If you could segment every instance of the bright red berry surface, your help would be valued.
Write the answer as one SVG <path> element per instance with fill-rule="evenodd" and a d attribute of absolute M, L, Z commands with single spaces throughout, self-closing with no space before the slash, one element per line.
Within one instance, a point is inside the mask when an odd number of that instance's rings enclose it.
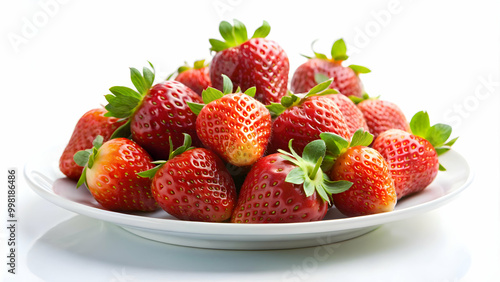
<path fill-rule="evenodd" d="M 367 124 L 370 133 L 374 135 L 374 139 L 381 133 L 389 129 L 400 129 L 409 132 L 410 130 L 409 124 L 404 114 L 400 108 L 395 104 L 391 102 L 377 99 L 369 99 L 361 102 L 357 105 L 363 114 Z"/>
<path fill-rule="evenodd" d="M 183 72 L 178 75 L 175 80 L 182 83 L 188 87 L 201 96 L 202 91 L 207 88 L 211 86 L 211 83 L 209 75 L 209 67 L 204 67 L 200 69 L 190 69 Z"/>
<path fill-rule="evenodd" d="M 77 165 L 73 159 L 75 153 L 81 150 L 89 149 L 93 147 L 92 143 L 96 136 L 99 135 L 103 136 L 105 142 L 107 141 L 115 130 L 125 122 L 113 117 L 105 117 L 104 115 L 107 111 L 103 108 L 96 108 L 85 113 L 78 121 L 73 131 L 72 135 L 61 156 L 59 162 L 59 167 L 62 173 L 66 175 L 67 177 L 75 180 L 79 179 L 83 169 L 83 167 Z"/>
<path fill-rule="evenodd" d="M 336 94 L 337 95 L 327 95 L 333 100 L 334 100 L 339 109 L 344 116 L 345 120 L 350 132 L 350 136 L 352 136 L 356 130 L 360 129 L 368 130 L 368 127 L 362 112 L 356 105 L 356 104 L 344 95 L 340 95 Z"/>
<path fill-rule="evenodd" d="M 158 208 L 156 202 L 151 193 L 151 180 L 148 178 L 143 178 L 137 175 L 138 172 L 144 171 L 153 168 L 152 160 L 148 153 L 136 143 L 131 140 L 124 138 L 117 138 L 105 142 L 99 149 L 91 168 L 87 168 L 86 177 L 88 187 L 92 195 L 104 208 L 115 211 L 152 211 Z"/>
<path fill-rule="evenodd" d="M 212 152 L 203 148 L 195 148 L 187 151 L 175 157 L 167 162 L 158 171 L 153 179 L 152 190 L 154 196 L 161 208 L 177 218 L 185 220 L 217 222 L 225 221 L 230 218 L 236 201 L 236 189 L 232 178 L 220 158 Z"/>
<path fill-rule="evenodd" d="M 398 199 L 425 189 L 437 176 L 439 168 L 439 162 L 437 154 L 433 146 L 426 140 L 420 137 L 401 130 L 393 129 L 381 133 L 373 143 L 372 147 L 381 153 L 388 163 L 390 171 L 394 180 Z"/>
<path fill-rule="evenodd" d="M 278 223 L 315 221 L 323 219 L 326 214 L 329 205 L 315 192 L 312 196 L 306 197 L 304 190 L 303 185 L 293 184 L 285 181 L 286 177 L 290 171 L 297 166 L 282 158 L 280 152 L 266 156 L 253 165 L 242 186 L 238 200 L 238 203 L 234 211 L 230 222 L 237 223 Z"/>

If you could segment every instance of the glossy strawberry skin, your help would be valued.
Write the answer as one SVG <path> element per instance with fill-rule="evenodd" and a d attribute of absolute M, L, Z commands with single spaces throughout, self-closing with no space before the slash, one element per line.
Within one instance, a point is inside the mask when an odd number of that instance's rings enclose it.
<path fill-rule="evenodd" d="M 332 197 L 335 207 L 343 214 L 347 216 L 358 216 L 392 211 L 396 205 L 397 199 L 394 183 L 389 170 L 388 164 L 380 154 L 374 149 L 362 146 L 351 147 L 336 160 L 330 172 L 330 178 L 335 181 L 340 180 L 346 180 L 354 183 L 347 191 L 337 194 L 333 194 Z"/>
<path fill-rule="evenodd" d="M 394 103 L 377 99 L 369 99 L 361 102 L 357 105 L 363 114 L 367 124 L 369 131 L 374 137 L 374 139 L 381 133 L 389 129 L 399 129 L 410 132 L 409 124 L 402 110 Z"/>
<path fill-rule="evenodd" d="M 209 75 L 209 67 L 204 67 L 199 69 L 189 69 L 179 74 L 174 80 L 178 81 L 182 83 L 188 87 L 201 96 L 203 90 L 211 86 L 211 83 Z"/>
<path fill-rule="evenodd" d="M 136 143 L 131 140 L 124 138 L 115 138 L 104 143 L 99 149 L 94 161 L 92 168 L 87 168 L 86 176 L 87 186 L 96 201 L 108 210 L 125 212 L 130 211 L 152 211 L 157 210 L 158 206 L 151 193 L 151 179 L 139 177 L 136 173 L 153 168 L 152 160 L 148 153 Z"/>
<path fill-rule="evenodd" d="M 73 131 L 72 135 L 61 156 L 59 162 L 59 167 L 62 173 L 71 179 L 78 180 L 82 174 L 83 167 L 77 165 L 73 159 L 75 153 L 81 150 L 89 149 L 93 147 L 92 143 L 96 136 L 99 135 L 103 136 L 105 142 L 107 141 L 118 127 L 124 123 L 117 118 L 111 117 L 105 117 L 104 115 L 107 111 L 103 108 L 96 108 L 85 113 L 78 121 Z"/>
<path fill-rule="evenodd" d="M 212 151 L 202 148 L 195 148 L 187 151 L 166 162 L 154 176 L 152 184 L 152 192 L 160 207 L 178 219 L 195 221 L 218 222 L 225 221 L 230 218 L 237 199 L 236 190 L 234 183 L 222 160 Z"/>
<path fill-rule="evenodd" d="M 236 166 L 244 166 L 251 165 L 264 155 L 271 133 L 271 117 L 269 112 L 262 103 L 243 93 L 225 94 L 222 98 L 213 101 L 204 106 L 198 116 L 196 123 L 196 131 L 200 139 L 205 147 L 212 150 L 220 156 L 224 160 Z"/>
<path fill-rule="evenodd" d="M 427 140 L 404 131 L 396 129 L 391 129 L 380 134 L 373 143 L 372 147 L 381 153 L 389 165 L 389 169 L 394 180 L 398 199 L 421 191 L 427 187 L 437 176 L 439 168 L 439 162 L 437 154 L 433 146 Z"/>
<path fill-rule="evenodd" d="M 336 95 L 328 95 L 336 104 L 344 116 L 348 127 L 350 132 L 350 138 L 356 130 L 360 129 L 368 130 L 368 127 L 362 112 L 356 105 L 356 104 L 344 95 L 334 94 Z"/>
<path fill-rule="evenodd" d="M 283 223 L 317 221 L 324 218 L 328 209 L 328 204 L 315 193 L 311 197 L 306 197 L 304 190 L 303 185 L 293 184 L 285 181 L 286 177 L 290 171 L 297 166 L 282 158 L 280 152 L 266 156 L 255 163 L 246 178 L 242 186 L 238 199 L 238 203 L 234 210 L 231 220 L 234 223 Z"/>
<path fill-rule="evenodd" d="M 169 138 L 171 136 L 174 148 L 182 145 L 184 138 L 183 133 L 189 134 L 192 138 L 194 146 L 198 147 L 202 144 L 197 137 L 195 128 L 196 116 L 188 107 L 187 102 L 202 103 L 201 97 L 190 89 L 181 83 L 176 81 L 164 81 L 153 86 L 148 92 L 134 114 L 130 126 L 132 134 L 132 139 L 149 152 L 154 159 L 168 159 L 169 151 Z"/>
<path fill-rule="evenodd" d="M 281 98 L 286 95 L 287 91 L 289 68 L 289 62 L 288 57 L 283 49 L 274 41 L 263 38 L 253 38 L 238 46 L 217 52 L 212 61 L 210 67 L 210 77 L 213 87 L 222 91 L 223 89 L 223 83 L 222 74 L 226 75 L 232 80 L 235 91 L 239 86 L 242 91 L 255 86 L 257 90 L 255 96 L 255 98 L 264 104 L 269 104 L 273 102 L 279 103 Z"/>
<path fill-rule="evenodd" d="M 342 66 L 341 62 L 335 62 L 330 60 L 315 58 L 311 58 L 303 64 L 298 67 L 293 75 L 291 82 L 291 91 L 294 93 L 306 93 L 317 84 L 315 78 L 315 74 L 320 73 L 325 75 L 330 78 L 335 78 L 329 88 L 336 89 L 342 94 L 346 96 L 351 96 L 362 97 L 363 93 L 363 87 L 361 81 L 356 73 L 351 68 Z"/>
<path fill-rule="evenodd" d="M 273 153 L 280 149 L 288 151 L 288 146 L 290 139 L 293 139 L 293 149 L 300 154 L 306 145 L 313 140 L 320 139 L 319 134 L 323 132 L 330 132 L 335 133 L 344 138 L 350 138 L 350 133 L 344 117 L 334 101 L 326 96 L 311 96 L 296 106 L 289 108 L 279 115 L 273 122 L 272 133 L 272 137 L 269 148 L 269 153 Z"/>

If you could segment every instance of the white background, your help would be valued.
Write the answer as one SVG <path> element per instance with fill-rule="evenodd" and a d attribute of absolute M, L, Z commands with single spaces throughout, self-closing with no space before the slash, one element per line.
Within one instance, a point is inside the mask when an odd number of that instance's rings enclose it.
<path fill-rule="evenodd" d="M 19 179 L 18 275 L 7 275 L 2 258 L 2 275 L 13 281 L 144 281 L 213 280 L 226 281 L 245 280 L 280 281 L 296 268 L 296 281 L 362 281 L 498 281 L 500 260 L 499 235 L 499 101 L 500 5 L 494 1 L 413 1 L 409 0 L 347 1 L 252 1 L 230 0 L 170 1 L 26 1 L 0 1 L 0 47 L 2 146 L 2 186 L 6 187 L 7 168 L 17 167 Z M 23 166 L 37 153 L 55 144 L 66 144 L 77 120 L 84 112 L 105 102 L 103 95 L 113 85 L 130 85 L 128 67 L 142 67 L 149 60 L 156 66 L 158 79 L 162 79 L 184 62 L 210 57 L 208 38 L 219 38 L 218 22 L 237 18 L 246 24 L 250 34 L 266 19 L 272 26 L 269 38 L 278 42 L 290 56 L 291 71 L 306 60 L 299 54 L 311 54 L 310 43 L 317 38 L 316 50 L 326 53 L 334 40 L 343 37 L 349 46 L 350 59 L 346 63 L 368 66 L 373 72 L 362 76 L 367 93 L 398 103 L 409 118 L 418 110 L 428 110 L 432 123 L 443 122 L 454 126 L 453 136 L 461 136 L 454 149 L 467 158 L 475 174 L 475 181 L 459 198 L 438 210 L 386 225 L 367 235 L 335 245 L 333 255 L 311 267 L 304 268 L 304 262 L 314 255 L 314 248 L 279 251 L 251 252 L 216 251 L 172 246 L 140 239 L 114 226 L 68 212 L 47 202 L 31 191 L 22 175 Z M 1 258 L 6 256 L 6 229 L 2 227 Z M 5 218 L 6 193 L 1 193 L 1 217 Z"/>

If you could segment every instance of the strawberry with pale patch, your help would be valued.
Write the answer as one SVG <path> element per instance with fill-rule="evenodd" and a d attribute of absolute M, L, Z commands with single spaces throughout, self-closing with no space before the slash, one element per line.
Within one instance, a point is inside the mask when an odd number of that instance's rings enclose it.
<path fill-rule="evenodd" d="M 83 172 L 77 184 L 77 188 L 85 184 L 97 202 L 102 205 L 105 209 L 124 212 L 139 211 L 153 211 L 159 207 L 151 193 L 151 180 L 146 178 L 139 177 L 137 173 L 153 168 L 152 160 L 149 154 L 145 150 L 132 140 L 124 138 L 116 138 L 103 143 L 103 139 L 100 135 L 94 140 L 92 149 L 83 150 L 76 153 L 74 159 L 77 164 L 84 167 Z"/>
<path fill-rule="evenodd" d="M 161 208 L 178 219 L 185 220 L 212 222 L 223 222 L 230 218 L 236 202 L 236 189 L 232 178 L 221 159 L 213 152 L 207 149 L 191 147 L 191 137 L 185 133 L 184 145 L 174 150 L 171 145 L 168 161 L 155 161 L 158 166 L 150 170 L 139 173 L 140 176 L 152 178 L 152 193 Z"/>
<path fill-rule="evenodd" d="M 109 140 L 115 130 L 125 122 L 117 118 L 104 116 L 108 112 L 103 108 L 95 108 L 85 113 L 78 121 L 74 129 L 70 139 L 63 152 L 59 160 L 59 170 L 70 179 L 78 180 L 80 178 L 83 168 L 75 163 L 73 157 L 78 151 L 92 148 L 92 142 L 98 135 L 102 136 L 104 141 Z"/>
<path fill-rule="evenodd" d="M 214 88 L 209 87 L 202 94 L 204 104 L 188 103 L 192 111 L 197 115 L 196 124 L 196 131 L 199 138 L 205 147 L 217 153 L 221 158 L 230 163 L 237 166 L 246 166 L 251 165 L 264 155 L 271 133 L 271 115 L 264 105 L 252 97 L 255 95 L 256 87 L 247 89 L 244 94 L 238 90 L 233 94 L 233 85 L 231 81 L 227 76 L 223 75 L 224 79 L 224 93 Z"/>
<path fill-rule="evenodd" d="M 289 62 L 288 57 L 284 50 L 275 41 L 265 38 L 270 32 L 270 26 L 265 20 L 262 26 L 258 28 L 250 39 L 248 39 L 247 32 L 245 25 L 238 20 L 234 20 L 234 26 L 228 22 L 222 21 L 219 26 L 219 31 L 225 41 L 210 38 L 211 50 L 216 52 L 212 60 L 209 73 L 213 87 L 223 91 L 223 83 L 222 74 L 227 75 L 232 81 L 234 85 L 234 91 L 239 87 L 243 92 L 252 87 L 256 87 L 255 99 L 265 104 L 273 102 L 278 102 L 287 92 L 289 69 Z"/>
<path fill-rule="evenodd" d="M 323 164 L 324 170 L 327 171 L 331 179 L 335 181 L 345 180 L 352 183 L 351 188 L 344 192 L 332 195 L 333 202 L 336 208 L 343 214 L 347 216 L 357 216 L 373 214 L 392 211 L 397 203 L 397 199 L 394 181 L 389 170 L 389 166 L 383 157 L 377 150 L 367 147 L 373 140 L 373 136 L 369 133 L 362 130 L 357 130 L 353 136 L 351 142 L 333 133 L 322 133 L 321 137 L 325 142 L 328 149 L 328 153 Z"/>
<path fill-rule="evenodd" d="M 315 57 L 309 57 L 305 56 L 308 60 L 297 68 L 294 73 L 291 82 L 291 91 L 295 93 L 303 93 L 307 92 L 317 84 L 318 79 L 322 81 L 329 78 L 333 78 L 333 82 L 329 88 L 337 89 L 342 94 L 346 96 L 352 96 L 361 97 L 363 93 L 363 86 L 358 74 L 369 73 L 369 69 L 365 67 L 357 65 L 351 65 L 346 67 L 341 64 L 348 59 L 347 50 L 345 43 L 343 39 L 339 39 L 332 44 L 331 53 L 331 59 L 324 54 L 318 53 L 313 50 Z"/>
<path fill-rule="evenodd" d="M 330 181 L 329 177 L 322 171 L 321 166 L 326 150 L 325 143 L 321 140 L 314 140 L 306 146 L 301 158 L 293 149 L 291 140 L 289 147 L 290 152 L 283 151 L 263 157 L 253 165 L 242 186 L 238 199 L 238 203 L 234 210 L 231 220 L 234 223 L 286 223 L 316 221 L 321 220 L 325 217 L 330 203 L 329 197 L 333 194 L 346 191 L 352 184 L 346 181 Z"/>
<path fill-rule="evenodd" d="M 431 126 L 427 112 L 422 111 L 414 115 L 410 122 L 411 133 L 398 129 L 390 129 L 380 134 L 375 140 L 372 147 L 381 153 L 389 164 L 389 168 L 395 183 L 398 199 L 424 190 L 436 177 L 439 170 L 446 170 L 439 163 L 438 156 L 450 149 L 457 139 L 448 140 L 453 129 L 448 125 L 442 124 L 438 124 Z"/>

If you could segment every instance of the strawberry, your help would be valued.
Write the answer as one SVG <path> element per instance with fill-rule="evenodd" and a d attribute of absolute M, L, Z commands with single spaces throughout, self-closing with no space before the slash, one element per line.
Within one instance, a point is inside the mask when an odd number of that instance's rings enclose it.
<path fill-rule="evenodd" d="M 275 42 L 265 38 L 270 33 L 270 27 L 268 23 L 264 21 L 263 25 L 256 30 L 251 39 L 248 39 L 246 28 L 241 22 L 234 20 L 234 26 L 223 20 L 219 26 L 219 30 L 225 41 L 221 41 L 216 39 L 210 39 L 211 50 L 217 52 L 212 60 L 210 68 L 210 77 L 213 87 L 220 90 L 223 90 L 223 81 L 221 75 L 225 74 L 232 80 L 235 88 L 239 87 L 244 91 L 255 86 L 256 90 L 255 98 L 264 104 L 268 104 L 272 102 L 279 102 L 281 97 L 287 94 L 287 90 L 289 67 L 289 62 L 288 57 L 283 49 Z"/>
<path fill-rule="evenodd" d="M 398 199 L 421 191 L 427 187 L 436 177 L 439 170 L 445 170 L 439 163 L 438 156 L 447 151 L 455 142 L 457 138 L 447 142 L 452 130 L 450 126 L 442 124 L 437 124 L 431 127 L 428 114 L 425 112 L 418 112 L 411 120 L 410 125 L 412 133 L 405 132 L 399 129 L 390 129 L 380 134 L 375 140 L 372 147 L 381 153 L 388 163 L 390 171 L 394 180 Z"/>
<path fill-rule="evenodd" d="M 178 81 L 185 85 L 201 96 L 202 91 L 211 85 L 209 74 L 209 69 L 208 64 L 205 63 L 205 60 L 194 61 L 194 65 L 193 67 L 186 65 L 179 67 L 177 71 L 177 75 L 174 80 Z M 174 72 L 171 76 L 175 74 Z"/>
<path fill-rule="evenodd" d="M 138 172 L 153 168 L 152 160 L 149 154 L 134 141 L 124 138 L 116 138 L 103 143 L 103 138 L 99 135 L 93 142 L 94 147 L 91 149 L 83 150 L 76 153 L 74 159 L 77 164 L 84 167 L 83 172 L 77 184 L 78 187 L 85 183 L 87 187 L 97 202 L 106 209 L 114 211 L 122 211 L 126 212 L 135 211 L 154 211 L 159 207 L 151 194 L 151 180 L 146 178 L 138 177 Z"/>
<path fill-rule="evenodd" d="M 268 151 L 271 153 L 276 152 L 278 149 L 287 150 L 288 146 L 289 140 L 294 139 L 294 150 L 301 153 L 306 145 L 313 140 L 318 139 L 321 132 L 331 132 L 336 133 L 347 139 L 350 135 L 349 130 L 344 117 L 334 101 L 326 94 L 338 93 L 335 89 L 327 89 L 332 81 L 331 79 L 312 88 L 306 95 L 301 98 L 293 94 L 283 97 L 281 104 L 273 103 L 267 107 L 274 115 L 278 115 L 273 122 L 272 129 L 272 136 Z"/>
<path fill-rule="evenodd" d="M 357 65 L 351 65 L 347 67 L 343 66 L 342 62 L 348 59 L 346 52 L 346 45 L 342 38 L 334 42 L 331 51 L 331 59 L 324 54 L 318 53 L 313 50 L 315 57 L 305 57 L 309 59 L 297 68 L 292 77 L 291 84 L 291 91 L 295 93 L 303 93 L 307 92 L 315 86 L 319 82 L 321 82 L 329 78 L 333 78 L 333 82 L 330 87 L 339 91 L 344 95 L 361 97 L 363 93 L 363 86 L 358 75 L 361 73 L 367 73 L 371 72 L 368 68 Z"/>
<path fill-rule="evenodd" d="M 110 87 L 111 94 L 105 96 L 108 102 L 106 108 L 109 112 L 105 115 L 127 119 L 127 123 L 118 129 L 112 137 L 127 137 L 131 135 L 133 140 L 146 150 L 155 159 L 168 159 L 169 138 L 171 138 L 175 146 L 180 146 L 183 142 L 183 132 L 194 136 L 193 143 L 197 146 L 202 145 L 196 136 L 195 125 L 196 116 L 190 111 L 187 102 L 201 102 L 201 97 L 183 84 L 176 81 L 163 81 L 153 86 L 154 76 L 154 68 L 150 63 L 152 70 L 144 67 L 142 76 L 136 68 L 131 68 L 131 79 L 137 90 L 126 87 Z"/>
<path fill-rule="evenodd" d="M 388 164 L 380 153 L 374 149 L 367 147 L 373 140 L 373 136 L 367 132 L 360 129 L 354 133 L 351 142 L 335 134 L 329 133 L 322 133 L 321 137 L 327 145 L 329 153 L 328 159 L 333 160 L 333 165 L 329 171 L 329 175 L 332 180 L 337 181 L 344 180 L 353 183 L 350 189 L 344 192 L 332 195 L 333 202 L 336 208 L 343 214 L 347 216 L 358 216 L 392 211 L 396 205 L 397 199 L 394 183 L 390 173 Z M 328 171 L 327 165 L 329 161 L 325 161 L 324 169 Z"/>
<path fill-rule="evenodd" d="M 79 119 L 74 129 L 70 139 L 63 152 L 59 160 L 59 165 L 60 171 L 70 179 L 78 180 L 80 178 L 83 168 L 77 165 L 74 160 L 73 157 L 76 152 L 87 149 L 92 148 L 92 143 L 97 135 L 103 136 L 104 141 L 107 141 L 118 127 L 125 122 L 113 117 L 106 117 L 104 113 L 108 112 L 103 108 L 97 108 L 88 111 Z"/>
<path fill-rule="evenodd" d="M 357 105 L 363 114 L 367 124 L 369 132 L 376 138 L 381 133 L 389 129 L 400 129 L 409 132 L 410 130 L 409 124 L 402 110 L 395 104 L 391 102 L 377 99 L 378 98 L 370 98 L 361 101 Z"/>
<path fill-rule="evenodd" d="M 302 158 L 293 149 L 290 142 L 290 153 L 281 150 L 277 153 L 269 155 L 257 161 L 252 167 L 242 186 L 238 200 L 231 219 L 232 223 L 285 223 L 315 221 L 322 220 L 325 216 L 330 202 L 329 195 L 342 192 L 349 188 L 352 184 L 345 181 L 332 182 L 320 168 L 326 149 L 325 143 L 321 140 L 314 140 L 306 146 Z"/>
<path fill-rule="evenodd" d="M 350 132 L 350 139 L 354 133 L 359 129 L 368 130 L 367 124 L 363 114 L 353 101 L 344 95 L 336 94 L 327 96 L 334 100 L 339 109 L 345 117 L 345 120 Z"/>
<path fill-rule="evenodd" d="M 152 177 L 152 192 L 160 207 L 170 214 L 181 220 L 203 221 L 210 222 L 222 222 L 230 218 L 236 201 L 236 189 L 232 178 L 221 159 L 214 153 L 208 149 L 191 147 L 191 137 L 185 133 L 185 140 L 182 146 L 173 151 L 171 147 L 168 161 L 158 162 L 160 165 L 151 170 L 138 174 L 144 177 Z"/>
<path fill-rule="evenodd" d="M 269 112 L 263 104 L 253 98 L 255 91 L 255 87 L 247 89 L 244 93 L 238 92 L 232 93 L 233 86 L 230 79 L 224 75 L 224 93 L 214 88 L 209 87 L 202 94 L 203 100 L 206 105 L 192 103 L 188 103 L 193 112 L 198 116 L 196 120 L 196 131 L 201 141 L 205 147 L 217 153 L 221 158 L 230 163 L 237 166 L 247 166 L 252 164 L 264 155 L 271 133 L 271 117 Z"/>

